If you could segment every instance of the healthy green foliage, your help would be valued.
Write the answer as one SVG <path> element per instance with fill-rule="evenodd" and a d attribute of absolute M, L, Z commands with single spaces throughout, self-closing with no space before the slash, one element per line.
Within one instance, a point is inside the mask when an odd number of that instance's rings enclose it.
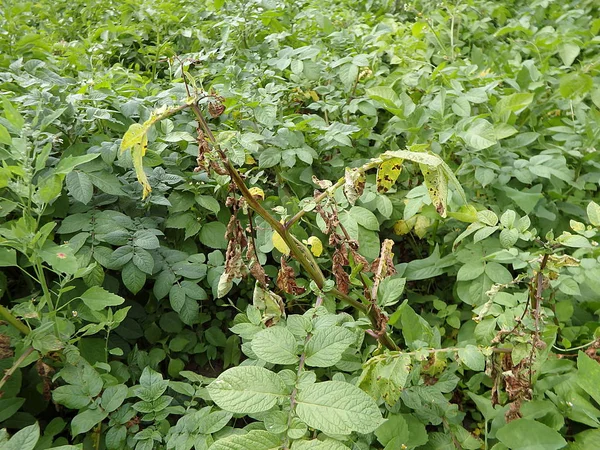
<path fill-rule="evenodd" d="M 600 449 L 600 319 L 600 156 L 599 6 L 591 0 L 424 2 L 325 0 L 157 1 L 4 0 L 0 5 L 0 449 L 214 450 L 311 449 Z"/>

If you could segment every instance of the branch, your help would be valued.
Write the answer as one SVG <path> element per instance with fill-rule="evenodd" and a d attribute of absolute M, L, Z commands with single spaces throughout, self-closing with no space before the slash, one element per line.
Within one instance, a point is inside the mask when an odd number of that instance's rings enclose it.
<path fill-rule="evenodd" d="M 18 329 L 22 334 L 26 335 L 30 333 L 30 329 L 21 321 L 13 316 L 11 312 L 6 308 L 0 304 L 0 316 L 7 322 L 11 325 Z"/>
<path fill-rule="evenodd" d="M 9 380 L 14 373 L 19 367 L 34 350 L 34 347 L 30 347 L 24 351 L 22 355 L 18 358 L 8 370 L 6 370 L 5 374 L 0 381 L 0 390 L 5 383 Z"/>

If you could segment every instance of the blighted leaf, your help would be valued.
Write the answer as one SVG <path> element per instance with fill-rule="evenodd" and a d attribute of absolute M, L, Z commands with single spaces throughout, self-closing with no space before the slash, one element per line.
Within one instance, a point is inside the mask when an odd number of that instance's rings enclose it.
<path fill-rule="evenodd" d="M 311 252 L 314 256 L 318 257 L 322 254 L 323 250 L 323 245 L 319 238 L 315 236 L 310 236 L 306 242 L 310 247 Z"/>
<path fill-rule="evenodd" d="M 404 388 L 407 382 L 411 367 L 411 359 L 409 355 L 403 354 L 396 352 L 380 355 L 370 359 L 363 367 L 363 371 L 358 382 L 358 386 L 367 392 L 376 400 L 383 398 L 386 403 L 391 406 L 397 403 Z"/>
<path fill-rule="evenodd" d="M 261 188 L 257 187 L 253 187 L 249 189 L 249 191 L 253 198 L 254 198 L 261 201 L 264 200 L 265 196 L 264 192 Z"/>
<path fill-rule="evenodd" d="M 253 305 L 257 307 L 262 313 L 262 320 L 264 324 L 271 325 L 276 324 L 283 315 L 285 318 L 285 309 L 283 300 L 280 296 L 269 290 L 264 289 L 258 282 L 255 285 L 253 296 Z"/>
<path fill-rule="evenodd" d="M 363 193 L 366 181 L 366 178 L 363 172 L 356 168 L 351 169 L 346 167 L 345 176 L 345 181 L 343 189 L 345 195 L 351 205 L 354 205 L 356 201 Z"/>
<path fill-rule="evenodd" d="M 425 184 L 432 202 L 440 216 L 444 218 L 447 216 L 448 181 L 445 173 L 441 170 L 437 168 L 432 168 L 424 164 L 420 164 L 420 168 L 423 175 Z"/>
<path fill-rule="evenodd" d="M 377 191 L 380 193 L 385 193 L 394 185 L 401 172 L 403 160 L 399 158 L 392 158 L 383 161 L 378 168 L 376 180 Z"/>
<path fill-rule="evenodd" d="M 253 366 L 241 366 L 231 368 L 225 371 L 206 388 L 212 400 L 222 409 L 230 412 L 244 414 L 256 413 L 269 410 L 281 399 L 287 395 L 285 383 L 277 374 L 261 367 Z"/>

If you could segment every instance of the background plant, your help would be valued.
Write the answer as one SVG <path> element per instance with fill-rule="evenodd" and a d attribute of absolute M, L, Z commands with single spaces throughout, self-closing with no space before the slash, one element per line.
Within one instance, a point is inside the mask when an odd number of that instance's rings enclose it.
<path fill-rule="evenodd" d="M 596 348 L 598 285 L 597 215 L 598 169 L 598 11 L 594 2 L 399 2 L 372 1 L 354 9 L 341 2 L 209 2 L 202 8 L 173 0 L 158 2 L 104 2 L 102 8 L 70 2 L 3 2 L 0 35 L 2 76 L 0 243 L 1 367 L 9 370 L 1 388 L 0 419 L 11 434 L 38 421 L 42 429 L 38 449 L 66 444 L 116 448 L 224 445 L 243 429 L 270 442 L 317 437 L 355 448 L 412 447 L 525 448 L 528 436 L 547 437 L 546 448 L 594 448 L 598 415 Z M 223 96 L 224 112 L 208 122 L 219 143 L 250 185 L 262 188 L 261 205 L 277 217 L 303 216 L 292 230 L 300 242 L 323 243 L 323 253 L 313 257 L 327 278 L 334 279 L 334 251 L 313 201 L 316 180 L 337 180 L 386 152 L 426 148 L 447 163 L 465 191 L 469 206 L 451 194 L 444 220 L 424 186 L 420 166 L 405 163 L 396 183 L 385 195 L 377 192 L 376 168 L 367 173 L 365 190 L 351 207 L 340 190 L 324 207 L 337 206 L 339 220 L 369 264 L 380 255 L 382 243 L 391 238 L 395 275 L 381 282 L 377 306 L 388 316 L 389 336 L 401 352 L 378 350 L 364 315 L 336 315 L 330 296 L 313 286 L 294 260 L 286 260 L 304 294 L 275 293 L 285 300 L 287 318 L 270 328 L 252 312 L 254 282 L 233 278 L 230 292 L 218 299 L 226 264 L 229 182 L 226 176 L 194 172 L 198 150 L 196 118 L 187 110 L 159 121 L 150 131 L 144 165 L 152 192 L 143 200 L 130 152 L 119 153 L 120 140 L 132 123 L 144 123 L 158 107 L 187 105 L 184 78 L 190 90 Z M 274 418 L 289 413 L 300 360 L 277 366 L 254 354 L 254 330 L 286 329 L 297 339 L 297 358 L 305 354 L 304 336 L 289 324 L 308 311 L 321 293 L 328 321 L 357 334 L 338 361 L 327 367 L 303 366 L 316 387 L 333 381 L 360 387 L 372 397 L 385 421 L 373 434 L 358 429 L 341 437 L 329 430 L 299 436 Z M 213 404 L 209 378 L 228 376 L 224 368 L 264 365 L 286 385 L 271 417 Z M 253 226 L 258 260 L 269 278 L 276 281 L 281 259 L 268 224 L 255 214 Z M 361 274 L 360 262 L 345 269 L 355 300 L 374 276 Z M 140 387 L 150 379 L 166 389 L 149 395 Z M 241 209 L 242 230 L 249 225 Z"/>

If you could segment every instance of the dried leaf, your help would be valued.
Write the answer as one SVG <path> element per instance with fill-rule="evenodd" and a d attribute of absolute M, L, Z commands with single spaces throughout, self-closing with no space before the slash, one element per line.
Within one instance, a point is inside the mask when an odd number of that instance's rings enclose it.
<path fill-rule="evenodd" d="M 262 313 L 262 320 L 267 326 L 271 326 L 279 322 L 280 318 L 285 316 L 285 309 L 283 300 L 280 296 L 269 290 L 265 289 L 257 282 L 255 286 L 253 297 L 253 305 L 257 307 Z"/>
<path fill-rule="evenodd" d="M 293 268 L 287 264 L 286 258 L 282 257 L 280 261 L 281 265 L 278 275 L 276 283 L 279 288 L 280 289 L 288 294 L 297 295 L 301 294 L 305 292 L 305 288 L 301 287 L 296 284 L 295 274 Z"/>
<path fill-rule="evenodd" d="M 345 175 L 345 181 L 343 189 L 345 195 L 351 205 L 354 205 L 356 201 L 363 193 L 366 181 L 366 178 L 363 172 L 362 172 L 357 168 L 346 168 Z"/>
<path fill-rule="evenodd" d="M 349 262 L 345 245 L 340 246 L 342 247 L 337 247 L 332 257 L 332 271 L 336 281 L 336 286 L 342 293 L 346 294 L 349 292 L 350 280 L 348 273 L 344 270 L 344 266 L 348 265 Z"/>

